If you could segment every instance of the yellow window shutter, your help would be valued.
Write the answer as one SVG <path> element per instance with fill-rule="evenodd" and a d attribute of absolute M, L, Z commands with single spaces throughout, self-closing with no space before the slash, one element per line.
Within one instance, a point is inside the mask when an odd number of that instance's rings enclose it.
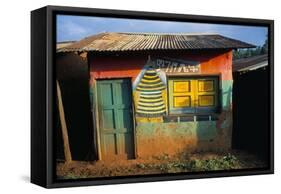
<path fill-rule="evenodd" d="M 216 104 L 217 93 L 216 84 L 216 79 L 214 78 L 207 78 L 209 79 L 204 79 L 198 80 L 198 89 L 197 93 L 198 105 L 200 107 L 204 107 L 215 106 Z"/>
<path fill-rule="evenodd" d="M 170 103 L 170 107 L 177 108 L 185 108 L 190 107 L 192 106 L 192 102 L 191 81 L 189 80 L 183 79 L 185 80 L 170 80 L 169 83 L 169 87 Z"/>
<path fill-rule="evenodd" d="M 218 94 L 218 77 L 202 77 L 196 78 L 190 77 L 188 78 L 176 78 L 168 80 L 169 90 L 169 104 L 170 110 L 177 110 L 180 112 L 184 110 L 184 109 L 206 107 L 213 107 L 217 106 Z"/>

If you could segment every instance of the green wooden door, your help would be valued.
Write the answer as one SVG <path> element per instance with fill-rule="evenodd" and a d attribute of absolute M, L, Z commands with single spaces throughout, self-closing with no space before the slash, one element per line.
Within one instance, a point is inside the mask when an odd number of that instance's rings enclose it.
<path fill-rule="evenodd" d="M 114 79 L 112 80 L 101 80 L 97 81 L 98 110 L 99 114 L 99 122 L 100 142 L 101 160 L 122 159 L 132 159 L 134 155 L 134 142 L 132 106 L 131 85 L 131 81 L 128 79 Z"/>

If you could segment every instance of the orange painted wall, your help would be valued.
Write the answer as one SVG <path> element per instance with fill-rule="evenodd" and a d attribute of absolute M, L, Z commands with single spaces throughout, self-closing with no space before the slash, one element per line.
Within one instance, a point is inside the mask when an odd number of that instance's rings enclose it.
<path fill-rule="evenodd" d="M 221 55 L 210 59 L 210 60 L 202 62 L 201 65 L 201 73 L 204 74 L 215 74 L 221 72 L 221 79 L 224 80 L 232 80 L 232 52 L 226 52 L 228 53 L 221 54 Z"/>

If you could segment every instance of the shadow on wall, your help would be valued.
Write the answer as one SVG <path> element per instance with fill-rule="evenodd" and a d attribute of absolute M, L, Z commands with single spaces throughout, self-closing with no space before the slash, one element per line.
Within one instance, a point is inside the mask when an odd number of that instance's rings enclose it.
<path fill-rule="evenodd" d="M 90 160 L 95 158 L 95 152 L 92 150 L 95 150 L 92 144 L 93 134 L 93 128 L 91 112 L 90 108 L 89 89 L 89 77 L 87 61 L 82 59 L 81 57 L 73 53 L 68 53 L 66 54 L 61 54 L 57 55 L 56 66 L 56 75 L 60 85 L 62 96 L 63 103 L 65 114 L 66 123 L 68 131 L 69 141 L 73 160 Z M 57 144 L 56 148 L 57 154 L 57 159 L 63 159 L 63 146 L 60 128 L 58 128 L 60 126 L 58 122 L 57 125 L 58 131 L 57 134 Z M 56 119 L 59 119 L 58 115 Z"/>

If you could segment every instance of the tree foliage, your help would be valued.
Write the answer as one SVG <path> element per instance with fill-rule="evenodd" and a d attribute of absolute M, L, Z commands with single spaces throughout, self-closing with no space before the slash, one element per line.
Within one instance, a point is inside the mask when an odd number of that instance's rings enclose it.
<path fill-rule="evenodd" d="M 233 59 L 237 59 L 250 57 L 260 55 L 269 53 L 268 52 L 268 35 L 263 45 L 261 46 L 259 46 L 255 48 L 244 49 L 240 49 L 233 51 Z"/>

